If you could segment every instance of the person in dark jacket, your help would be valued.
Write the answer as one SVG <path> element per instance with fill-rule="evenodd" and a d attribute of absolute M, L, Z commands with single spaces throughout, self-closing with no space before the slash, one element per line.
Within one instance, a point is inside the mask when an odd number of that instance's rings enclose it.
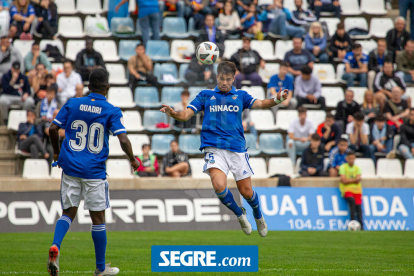
<path fill-rule="evenodd" d="M 388 49 L 393 56 L 395 60 L 395 58 L 399 51 L 404 50 L 405 45 L 410 38 L 410 33 L 405 30 L 405 26 L 406 20 L 402 16 L 398 17 L 394 20 L 394 24 L 395 28 L 388 31 L 386 35 L 386 40 Z"/>
<path fill-rule="evenodd" d="M 300 166 L 301 168 L 300 174 L 304 177 L 320 176 L 320 177 L 324 176 L 328 176 L 328 173 L 324 169 L 324 150 L 321 144 L 321 137 L 317 134 L 313 134 L 310 141 L 311 143 L 309 147 L 305 149 L 302 155 L 302 158 Z"/>
<path fill-rule="evenodd" d="M 101 54 L 93 49 L 93 39 L 87 39 L 85 45 L 85 49 L 79 52 L 76 57 L 75 66 L 76 71 L 81 75 L 83 81 L 89 81 L 89 75 L 94 69 L 98 68 L 102 68 L 106 69 L 104 61 Z"/>
<path fill-rule="evenodd" d="M 339 127 L 335 122 L 335 118 L 331 113 L 327 113 L 325 120 L 325 122 L 321 123 L 317 128 L 317 133 L 321 138 L 321 144 L 326 152 L 329 152 L 332 148 L 336 146 L 341 136 L 341 131 Z"/>
<path fill-rule="evenodd" d="M 322 0 L 324 1 L 318 0 L 310 0 L 310 8 L 315 11 L 315 14 L 318 20 L 319 20 L 321 16 L 320 13 L 323 12 L 332 12 L 334 13 L 334 17 L 339 18 L 340 18 L 341 14 L 340 15 L 341 10 L 339 1 L 337 0 Z"/>
<path fill-rule="evenodd" d="M 42 34 L 42 39 L 52 39 L 56 35 L 57 31 L 57 8 L 55 3 L 49 1 L 51 0 L 40 0 L 39 4 L 34 5 L 35 13 L 38 20 L 37 32 Z"/>
<path fill-rule="evenodd" d="M 401 152 L 405 159 L 414 159 L 414 108 L 411 108 L 410 111 L 409 116 L 409 120 L 403 123 L 404 124 L 400 127 L 400 131 L 401 139 L 400 144 L 398 147 L 399 151 Z"/>
<path fill-rule="evenodd" d="M 220 57 L 222 57 L 225 49 L 224 46 L 225 37 L 221 31 L 214 25 L 215 21 L 214 15 L 210 14 L 207 14 L 205 18 L 204 25 L 204 26 L 199 32 L 199 36 L 196 41 L 200 43 L 205 41 L 209 41 L 216 44 L 218 47 L 220 51 Z"/>
<path fill-rule="evenodd" d="M 393 146 L 393 139 L 395 134 L 394 129 L 386 124 L 386 118 L 381 114 L 376 117 L 371 129 L 369 138 L 370 142 L 370 147 L 373 152 L 381 152 L 388 153 L 392 150 Z"/>
<path fill-rule="evenodd" d="M 347 52 L 351 51 L 353 44 L 354 44 L 348 33 L 345 32 L 344 23 L 338 23 L 337 28 L 337 30 L 333 36 L 332 36 L 330 45 L 329 47 L 330 53 L 329 53 L 332 58 L 337 58 L 341 60 L 344 58 Z"/>
<path fill-rule="evenodd" d="M 206 65 L 208 64 L 203 64 L 197 60 L 195 53 L 191 56 L 191 61 L 185 75 L 185 78 L 188 82 L 189 86 L 195 86 L 196 82 L 204 82 L 204 84 L 213 86 L 215 87 L 217 83 L 216 75 L 213 71 L 213 66 L 212 64 Z"/>
<path fill-rule="evenodd" d="M 303 26 L 313 22 L 317 21 L 317 18 L 314 13 L 310 10 L 304 10 L 303 7 L 303 1 L 301 0 L 295 0 L 295 5 L 297 9 L 297 10 L 292 12 L 292 22 L 297 26 Z"/>
<path fill-rule="evenodd" d="M 368 88 L 373 91 L 373 85 L 375 78 L 376 74 L 383 70 L 383 66 L 385 61 L 388 60 L 392 61 L 393 57 L 389 50 L 387 48 L 386 40 L 384 39 L 379 39 L 378 41 L 378 45 L 377 49 L 372 50 L 369 54 L 368 69 L 368 78 L 367 80 L 368 84 Z"/>
<path fill-rule="evenodd" d="M 354 114 L 360 111 L 360 106 L 357 102 L 353 100 L 354 98 L 354 92 L 351 90 L 346 90 L 345 93 L 345 100 L 339 102 L 336 108 L 335 120 L 339 127 L 342 133 L 343 133 L 344 129 L 346 125 L 354 120 Z"/>
<path fill-rule="evenodd" d="M 164 176 L 180 177 L 184 176 L 191 175 L 191 170 L 188 159 L 188 155 L 180 150 L 177 142 L 178 141 L 174 140 L 170 142 L 171 151 L 166 154 L 163 159 L 164 171 Z"/>

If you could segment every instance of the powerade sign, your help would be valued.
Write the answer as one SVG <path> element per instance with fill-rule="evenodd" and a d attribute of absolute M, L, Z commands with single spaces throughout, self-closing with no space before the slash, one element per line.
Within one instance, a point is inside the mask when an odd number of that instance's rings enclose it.
<path fill-rule="evenodd" d="M 218 246 L 151 246 L 151 267 L 153 272 L 258 272 L 258 246 L 226 246 L 220 245 Z"/>
<path fill-rule="evenodd" d="M 259 196 L 262 211 L 267 223 L 269 230 L 346 230 L 350 217 L 347 203 L 340 195 L 339 189 L 335 188 L 275 188 L 277 187 L 267 188 L 261 187 L 255 189 Z M 363 201 L 362 208 L 363 212 L 364 230 L 414 230 L 414 189 L 381 189 L 365 188 L 363 191 Z M 252 213 L 248 211 L 248 219 L 256 231 L 256 225 Z M 243 199 L 243 205 L 249 211 L 248 203 Z"/>

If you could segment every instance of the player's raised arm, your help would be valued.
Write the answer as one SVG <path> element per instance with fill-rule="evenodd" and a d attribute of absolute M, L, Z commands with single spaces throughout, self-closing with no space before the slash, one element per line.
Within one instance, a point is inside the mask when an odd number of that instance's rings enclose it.
<path fill-rule="evenodd" d="M 278 104 L 282 102 L 287 99 L 288 95 L 288 90 L 286 89 L 282 91 L 282 89 L 280 89 L 275 98 L 267 99 L 264 100 L 256 99 L 251 108 L 262 109 L 264 109 L 269 108 Z"/>
<path fill-rule="evenodd" d="M 139 166 L 139 162 L 135 159 L 130 141 L 126 133 L 122 133 L 118 135 L 117 134 L 118 139 L 119 139 L 122 150 L 124 151 L 128 158 L 134 170 L 137 170 Z"/>
<path fill-rule="evenodd" d="M 162 112 L 175 119 L 179 121 L 186 121 L 190 119 L 196 113 L 190 108 L 185 109 L 187 110 L 176 112 L 178 111 L 174 111 L 169 105 L 164 104 L 161 106 L 163 106 L 160 110 L 160 112 Z"/>

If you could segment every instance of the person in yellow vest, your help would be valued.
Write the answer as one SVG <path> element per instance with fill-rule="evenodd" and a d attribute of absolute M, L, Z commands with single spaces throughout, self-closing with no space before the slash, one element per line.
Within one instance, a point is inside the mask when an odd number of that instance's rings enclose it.
<path fill-rule="evenodd" d="M 361 169 L 355 163 L 356 156 L 354 151 L 348 151 L 346 158 L 347 163 L 342 164 L 339 169 L 340 181 L 339 190 L 340 188 L 341 195 L 348 203 L 350 211 L 350 219 L 355 221 L 355 211 L 357 214 L 357 219 L 361 225 L 361 230 L 363 230 L 362 207 L 361 209 L 362 201 L 362 196 L 361 173 Z"/>
<path fill-rule="evenodd" d="M 142 150 L 143 154 L 136 157 L 137 160 L 139 161 L 140 165 L 135 173 L 141 177 L 157 177 L 159 172 L 159 168 L 157 159 L 155 155 L 151 154 L 150 153 L 151 148 L 149 144 L 145 144 L 143 145 L 142 146 Z"/>

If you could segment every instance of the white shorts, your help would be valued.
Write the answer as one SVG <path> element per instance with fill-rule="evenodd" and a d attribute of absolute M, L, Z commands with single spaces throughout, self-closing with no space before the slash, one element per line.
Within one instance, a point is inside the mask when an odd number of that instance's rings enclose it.
<path fill-rule="evenodd" d="M 109 185 L 106 179 L 86 179 L 75 177 L 69 176 L 62 172 L 61 189 L 61 199 L 62 209 L 67 209 L 71 207 L 79 207 L 81 199 L 81 193 L 84 200 L 84 209 L 92 211 L 101 211 L 106 209 L 110 207 L 109 200 Z"/>
<path fill-rule="evenodd" d="M 243 153 L 233 152 L 213 147 L 204 147 L 205 159 L 205 163 L 203 168 L 203 172 L 209 175 L 209 168 L 215 168 L 219 169 L 228 175 L 229 171 L 232 172 L 235 179 L 237 181 L 250 177 L 254 174 L 251 167 L 249 163 L 249 156 L 247 152 Z"/>

